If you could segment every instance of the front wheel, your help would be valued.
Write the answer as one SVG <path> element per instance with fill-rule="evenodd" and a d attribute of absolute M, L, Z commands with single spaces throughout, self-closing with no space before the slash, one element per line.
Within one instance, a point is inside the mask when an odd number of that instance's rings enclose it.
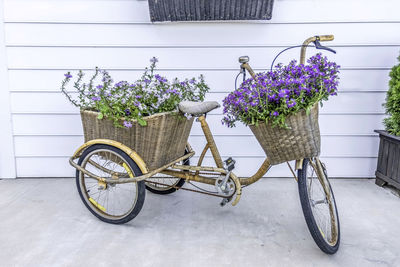
<path fill-rule="evenodd" d="M 333 254 L 337 252 L 340 242 L 340 229 L 338 213 L 334 196 L 330 183 L 329 183 L 326 171 L 319 159 L 315 158 L 311 159 L 304 159 L 302 169 L 298 171 L 298 185 L 301 204 L 307 225 L 314 240 L 320 249 L 327 254 Z"/>
<path fill-rule="evenodd" d="M 122 224 L 128 222 L 137 216 L 142 208 L 145 198 L 145 185 L 144 181 L 119 184 L 113 183 L 107 184 L 90 177 L 78 170 L 76 172 L 76 183 L 79 194 L 83 202 L 90 212 L 102 221 L 115 224 Z M 98 176 L 110 179 L 131 178 L 143 175 L 137 164 L 123 151 L 113 146 L 101 144 L 97 144 L 91 146 L 85 150 L 79 158 L 78 165 Z"/>

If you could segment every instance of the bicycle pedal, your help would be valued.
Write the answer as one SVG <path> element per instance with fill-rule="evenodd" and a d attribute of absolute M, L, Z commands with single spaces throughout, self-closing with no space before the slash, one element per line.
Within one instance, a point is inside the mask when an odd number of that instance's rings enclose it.
<path fill-rule="evenodd" d="M 225 165 L 225 169 L 229 170 L 227 171 L 232 171 L 235 167 L 235 165 L 236 161 L 231 157 L 230 157 L 224 161 Z"/>
<path fill-rule="evenodd" d="M 225 198 L 221 201 L 220 206 L 222 207 L 226 205 L 226 204 L 230 202 L 231 199 Z"/>

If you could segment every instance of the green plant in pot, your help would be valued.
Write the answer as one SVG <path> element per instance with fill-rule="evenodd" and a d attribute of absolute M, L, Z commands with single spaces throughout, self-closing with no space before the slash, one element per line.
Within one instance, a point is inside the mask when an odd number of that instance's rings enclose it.
<path fill-rule="evenodd" d="M 386 98 L 386 101 L 383 105 L 385 108 L 388 117 L 384 119 L 385 130 L 376 130 L 375 132 L 379 133 L 380 139 L 378 162 L 376 173 L 376 185 L 382 186 L 388 184 L 400 189 L 400 55 L 398 58 L 399 63 L 392 68 L 389 75 L 390 76 L 389 87 Z"/>

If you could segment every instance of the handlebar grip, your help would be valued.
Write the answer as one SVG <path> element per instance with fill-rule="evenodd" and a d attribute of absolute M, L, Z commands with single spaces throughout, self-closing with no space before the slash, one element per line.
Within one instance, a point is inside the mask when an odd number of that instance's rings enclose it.
<path fill-rule="evenodd" d="M 315 36 L 320 38 L 318 39 L 321 41 L 330 41 L 334 40 L 334 35 L 321 35 L 319 36 Z"/>

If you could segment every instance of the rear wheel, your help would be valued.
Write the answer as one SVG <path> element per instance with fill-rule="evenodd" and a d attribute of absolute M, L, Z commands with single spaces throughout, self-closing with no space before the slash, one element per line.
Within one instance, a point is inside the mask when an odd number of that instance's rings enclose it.
<path fill-rule="evenodd" d="M 175 192 L 184 185 L 185 181 L 185 179 L 172 176 L 160 173 L 155 175 L 150 178 L 146 179 L 146 189 L 153 193 L 162 195 L 174 193 Z M 181 162 L 182 165 L 190 165 L 190 161 L 189 158 Z M 189 152 L 186 148 L 185 153 L 185 155 L 189 153 Z"/>
<path fill-rule="evenodd" d="M 120 184 L 111 183 L 109 184 L 101 182 L 77 170 L 76 173 L 76 183 L 79 194 L 83 202 L 90 212 L 102 221 L 115 224 L 122 224 L 128 222 L 137 216 L 142 208 L 145 198 L 145 185 L 143 181 Z M 96 144 L 86 149 L 79 158 L 78 165 L 98 176 L 110 179 L 128 178 L 143 175 L 138 166 L 126 153 L 119 149 L 110 145 Z"/>
<path fill-rule="evenodd" d="M 340 230 L 339 219 L 335 200 L 333 192 L 327 176 L 327 173 L 321 162 L 316 158 L 311 159 L 304 159 L 302 169 L 298 171 L 298 185 L 301 204 L 307 225 L 314 240 L 320 249 L 327 254 L 333 254 L 337 252 L 340 242 Z"/>

